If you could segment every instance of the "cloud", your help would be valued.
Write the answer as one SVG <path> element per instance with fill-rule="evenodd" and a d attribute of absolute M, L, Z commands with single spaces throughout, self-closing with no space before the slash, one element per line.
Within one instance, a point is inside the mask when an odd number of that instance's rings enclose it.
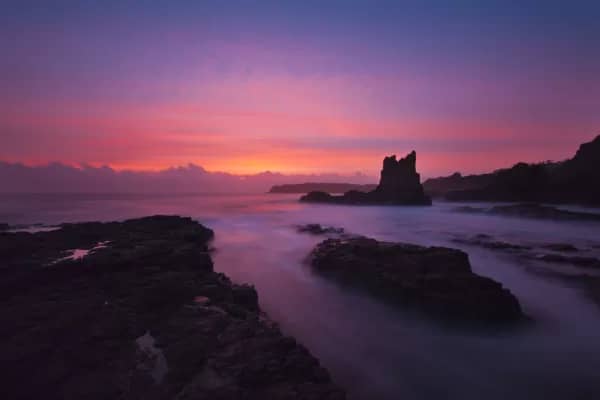
<path fill-rule="evenodd" d="M 324 174 L 285 175 L 280 173 L 266 172 L 249 175 L 238 175 L 220 172 L 210 172 L 194 164 L 157 171 L 118 171 L 106 166 L 98 167 L 87 165 L 76 167 L 58 163 L 53 163 L 41 166 L 29 166 L 19 163 L 0 162 L 0 193 L 247 193 L 266 192 L 272 185 L 285 183 L 326 182 L 374 183 L 376 178 L 357 173 L 352 175 Z"/>

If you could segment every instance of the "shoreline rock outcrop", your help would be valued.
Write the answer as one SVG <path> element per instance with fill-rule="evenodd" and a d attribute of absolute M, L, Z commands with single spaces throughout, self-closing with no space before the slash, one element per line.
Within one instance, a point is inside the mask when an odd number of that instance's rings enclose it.
<path fill-rule="evenodd" d="M 234 284 L 224 275 L 214 271 L 209 249 L 213 231 L 188 218 L 156 216 L 122 222 L 64 224 L 56 231 L 32 233 L 0 233 L 0 355 L 4 364 L 2 392 L 6 398 L 87 399 L 143 398 L 152 400 L 173 399 L 345 399 L 343 391 L 332 382 L 328 373 L 304 347 L 282 333 L 259 309 L 257 292 L 251 286 Z"/>
<path fill-rule="evenodd" d="M 457 249 L 438 247 L 424 247 L 412 244 L 383 242 L 363 237 L 346 239 L 328 239 L 317 245 L 310 255 L 310 262 L 314 270 L 338 281 L 367 290 L 375 296 L 394 303 L 410 305 L 444 318 L 474 322 L 515 322 L 526 319 L 515 296 L 500 284 L 492 279 L 475 274 L 471 269 L 467 254 Z"/>
<path fill-rule="evenodd" d="M 459 212 L 477 214 L 495 215 L 511 217 L 552 220 L 559 221 L 571 221 L 596 222 L 600 221 L 600 213 L 594 213 L 579 211 L 573 211 L 535 203 L 517 203 L 519 204 L 502 205 L 494 206 L 490 208 L 463 206 L 455 208 L 454 211 Z"/>
<path fill-rule="evenodd" d="M 416 152 L 413 151 L 404 158 L 397 160 L 395 155 L 384 157 L 379 184 L 374 190 L 367 192 L 353 191 L 349 191 L 340 196 L 333 196 L 326 192 L 316 191 L 311 192 L 301 197 L 300 201 L 341 204 L 358 205 L 431 205 L 431 199 L 425 195 L 423 188 L 420 182 L 420 176 L 416 170 Z"/>
<path fill-rule="evenodd" d="M 310 224 L 298 225 L 296 227 L 296 231 L 299 233 L 307 233 L 313 235 L 324 235 L 329 234 L 340 235 L 345 234 L 345 229 L 331 226 L 327 226 L 315 223 L 308 223 Z"/>
<path fill-rule="evenodd" d="M 564 264 L 582 268 L 593 269 L 600 269 L 600 260 L 597 256 L 596 252 L 589 248 L 580 248 L 568 243 L 513 243 L 498 239 L 486 234 L 478 234 L 471 236 L 459 236 L 452 239 L 453 242 L 472 246 L 476 246 L 494 250 L 505 251 L 513 253 L 527 260 L 540 261 L 553 264 Z"/>
<path fill-rule="evenodd" d="M 595 206 L 600 205 L 600 186 L 596 184 L 600 179 L 600 135 L 589 142 L 581 144 L 575 155 L 571 158 L 561 162 L 546 162 L 531 164 L 520 162 L 509 168 L 501 169 L 487 174 L 463 176 L 457 173 L 450 176 L 430 179 L 424 182 L 425 191 L 430 195 L 443 197 L 450 201 L 494 201 L 560 203 L 576 203 Z"/>

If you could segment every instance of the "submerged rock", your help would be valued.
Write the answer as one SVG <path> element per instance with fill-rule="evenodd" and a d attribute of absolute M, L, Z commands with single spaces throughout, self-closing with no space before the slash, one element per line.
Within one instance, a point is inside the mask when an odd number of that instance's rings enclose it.
<path fill-rule="evenodd" d="M 538 219 L 561 220 L 590 221 L 600 221 L 600 214 L 586 212 L 582 212 L 566 210 L 551 206 L 548 206 L 536 203 L 521 203 L 517 204 L 497 206 L 489 208 L 467 206 L 463 206 L 454 208 L 454 212 L 475 213 L 506 216 Z"/>
<path fill-rule="evenodd" d="M 344 234 L 344 228 L 338 228 L 330 226 L 323 226 L 319 224 L 306 224 L 304 225 L 299 225 L 296 227 L 298 232 L 303 233 L 309 233 L 314 235 L 335 234 Z"/>
<path fill-rule="evenodd" d="M 568 264 L 580 267 L 587 268 L 600 268 L 600 260 L 594 257 L 574 256 L 567 256 L 560 254 L 539 254 L 532 257 L 537 260 L 546 262 L 564 264 Z"/>
<path fill-rule="evenodd" d="M 311 253 L 311 263 L 314 270 L 343 282 L 367 289 L 374 295 L 394 302 L 410 304 L 444 317 L 474 321 L 495 322 L 517 321 L 524 318 L 519 302 L 512 294 L 499 283 L 489 278 L 480 276 L 472 272 L 467 254 L 459 250 L 440 247 L 424 247 L 410 244 L 381 242 L 366 237 L 347 239 L 328 239 L 320 243 Z"/>
<path fill-rule="evenodd" d="M 319 191 L 314 191 L 302 196 L 300 200 L 304 202 L 317 202 L 358 205 L 363 204 L 411 205 L 431 205 L 431 199 L 425 195 L 423 188 L 420 182 L 420 176 L 416 170 L 416 152 L 413 151 L 404 158 L 397 160 L 395 155 L 384 158 L 380 181 L 377 187 L 373 190 L 368 192 L 364 192 L 353 190 L 347 192 L 341 196 L 333 196 L 327 193 Z"/>
<path fill-rule="evenodd" d="M 467 237 L 460 237 L 452 239 L 453 242 L 471 245 L 475 245 L 483 247 L 490 249 L 505 250 L 512 250 L 516 251 L 525 250 L 530 250 L 532 247 L 528 245 L 521 244 L 517 244 L 495 239 L 491 236 L 486 234 L 478 234 L 473 236 Z"/>
<path fill-rule="evenodd" d="M 565 243 L 550 243 L 542 246 L 543 248 L 554 251 L 559 252 L 578 252 L 579 250 L 577 247 L 571 244 Z"/>
<path fill-rule="evenodd" d="M 571 211 L 543 205 L 535 203 L 523 203 L 514 205 L 498 206 L 493 207 L 488 211 L 492 214 L 523 217 L 527 218 L 564 220 L 600 221 L 600 214 Z"/>
<path fill-rule="evenodd" d="M 568 264 L 576 267 L 589 268 L 600 268 L 600 259 L 592 256 L 588 256 L 570 255 L 572 253 L 583 251 L 571 244 L 565 243 L 534 243 L 522 244 L 512 243 L 496 239 L 488 234 L 478 234 L 478 235 L 463 237 L 456 237 L 451 241 L 458 243 L 483 247 L 489 249 L 504 251 L 508 251 L 525 259 L 557 264 Z M 541 252 L 549 249 L 554 253 Z M 567 255 L 561 253 L 570 253 Z"/>
<path fill-rule="evenodd" d="M 225 275 L 214 272 L 208 245 L 213 232 L 188 218 L 157 216 L 116 223 L 64 224 L 58 231 L 34 233 L 3 233 L 0 237 L 0 352 L 4 364 L 2 392 L 5 398 L 90 399 L 140 398 L 144 399 L 344 399 L 343 391 L 333 384 L 328 374 L 303 346 L 286 336 L 260 312 L 256 291 L 250 286 L 233 284 Z M 62 256 L 71 249 L 90 249 L 100 242 L 107 244 L 79 259 L 62 260 Z"/>

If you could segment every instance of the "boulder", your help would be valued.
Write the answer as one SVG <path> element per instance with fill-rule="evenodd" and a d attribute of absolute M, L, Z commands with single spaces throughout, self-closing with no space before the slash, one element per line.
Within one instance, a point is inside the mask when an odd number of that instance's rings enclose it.
<path fill-rule="evenodd" d="M 318 244 L 311 254 L 310 261 L 314 270 L 344 283 L 366 289 L 375 296 L 396 303 L 411 305 L 430 312 L 443 318 L 485 322 L 514 322 L 524 319 L 519 302 L 509 291 L 496 281 L 476 274 L 472 271 L 467 254 L 459 250 L 441 247 L 424 247 L 411 244 L 383 242 L 363 237 L 347 239 L 328 239 Z"/>

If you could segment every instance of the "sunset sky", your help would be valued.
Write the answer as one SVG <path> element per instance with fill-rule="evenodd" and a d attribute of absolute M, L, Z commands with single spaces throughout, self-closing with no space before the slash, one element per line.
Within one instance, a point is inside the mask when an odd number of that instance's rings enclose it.
<path fill-rule="evenodd" d="M 56 161 L 68 164 L 108 165 L 118 169 L 156 170 L 195 162 L 208 170 L 247 174 L 268 170 L 289 173 L 363 173 L 377 175 L 383 155 L 418 151 L 418 168 L 425 177 L 461 172 L 483 172 L 521 161 L 559 160 L 572 156 L 578 145 L 600 134 L 600 1 L 274 1 L 54 1 L 3 1 L 0 16 L 0 160 L 35 165 Z"/>

